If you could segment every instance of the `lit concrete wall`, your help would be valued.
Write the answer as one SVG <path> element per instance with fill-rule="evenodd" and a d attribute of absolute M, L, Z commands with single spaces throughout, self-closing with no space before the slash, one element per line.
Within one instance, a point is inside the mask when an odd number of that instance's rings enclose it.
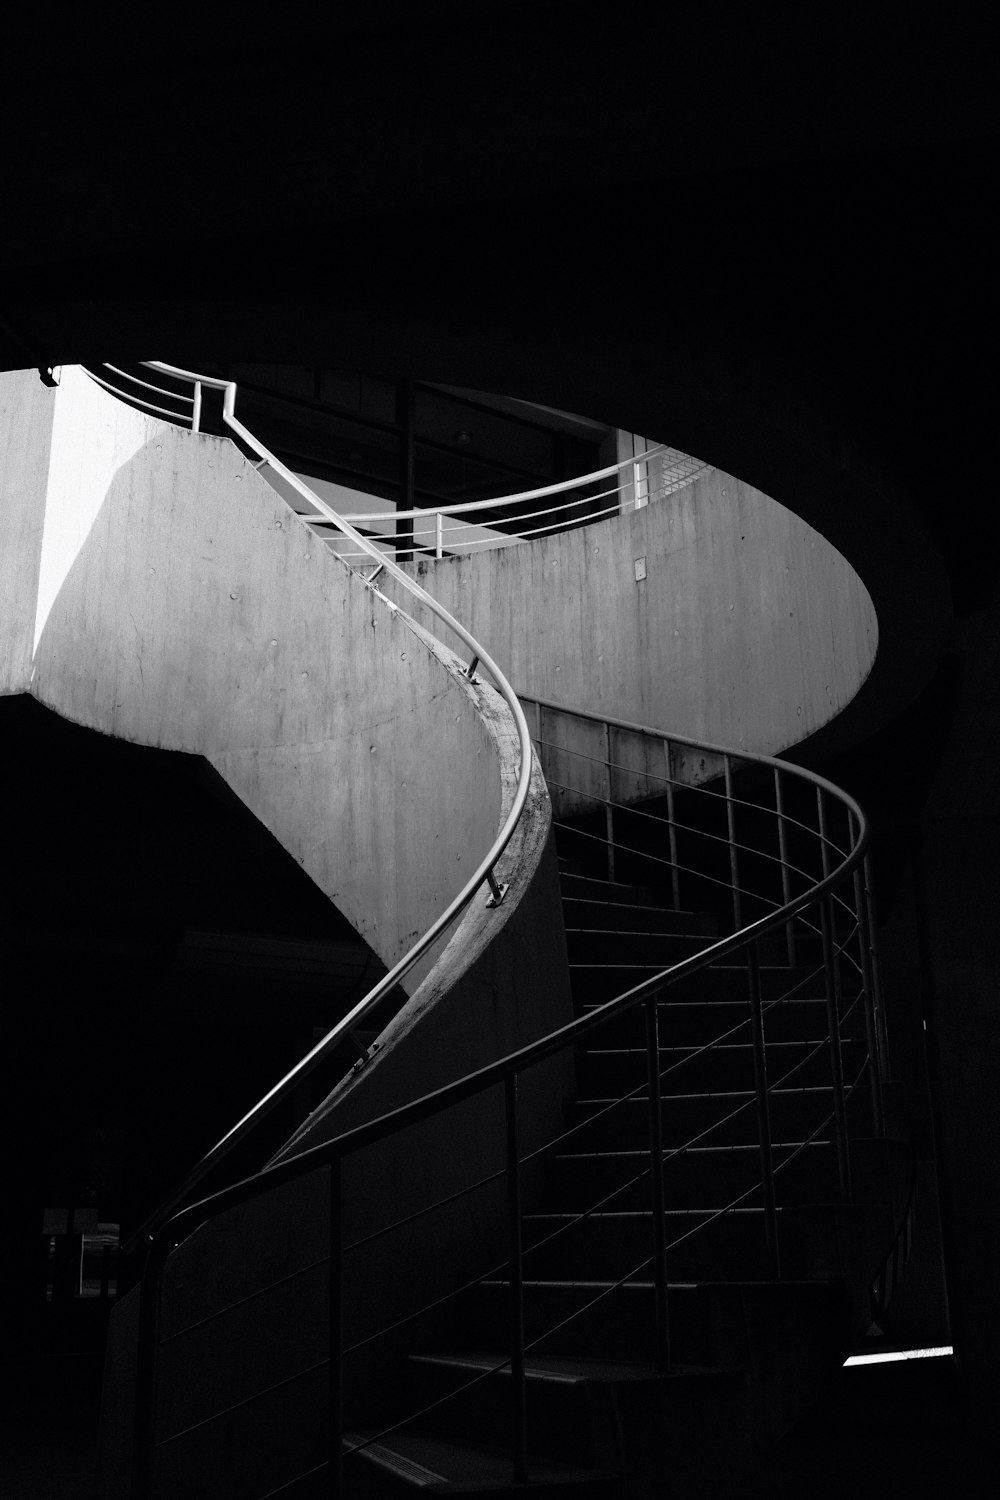
<path fill-rule="evenodd" d="M 467 624 L 503 664 L 518 691 L 725 745 L 779 754 L 833 718 L 857 692 L 873 664 L 879 634 L 872 601 L 860 579 L 843 557 L 804 521 L 751 486 L 718 470 L 709 470 L 680 491 L 635 512 L 516 547 L 413 565 L 436 597 Z"/>
<path fill-rule="evenodd" d="M 38 590 L 45 497 L 56 392 L 42 385 L 36 372 L 0 373 L 0 694 L 27 692 L 31 678 L 33 635 Z"/>
<path fill-rule="evenodd" d="M 0 435 L 7 441 L 3 486 L 2 692 L 26 692 L 75 722 L 132 741 L 205 755 L 389 965 L 400 957 L 461 886 L 497 832 L 502 788 L 495 732 L 453 659 L 409 620 L 373 598 L 299 523 L 229 441 L 187 433 L 118 403 L 75 369 L 66 369 L 59 390 L 45 390 L 34 371 L 5 376 L 0 391 Z"/>

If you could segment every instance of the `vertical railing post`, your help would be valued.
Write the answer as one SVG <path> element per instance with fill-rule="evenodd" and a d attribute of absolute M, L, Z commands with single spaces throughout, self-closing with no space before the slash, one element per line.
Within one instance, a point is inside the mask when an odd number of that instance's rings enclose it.
<path fill-rule="evenodd" d="M 735 834 L 735 811 L 733 797 L 731 757 L 726 753 L 723 758 L 726 799 L 730 870 L 731 879 L 734 931 L 738 931 L 742 926 L 742 907 L 739 880 L 739 865 Z"/>
<path fill-rule="evenodd" d="M 516 1484 L 527 1483 L 527 1424 L 524 1335 L 523 1269 L 517 1107 L 517 1075 L 512 1073 L 505 1080 L 506 1146 L 506 1164 L 509 1250 L 510 1262 L 510 1333 L 513 1419 L 514 1477 Z"/>
<path fill-rule="evenodd" d="M 646 497 L 641 496 L 641 465 L 639 460 L 634 460 L 633 465 L 634 507 L 635 511 L 646 505 Z"/>
<path fill-rule="evenodd" d="M 193 397 L 192 420 L 192 431 L 197 434 L 200 430 L 200 426 L 202 402 L 202 388 L 200 380 L 194 383 Z"/>
<path fill-rule="evenodd" d="M 821 923 L 827 1016 L 831 1053 L 831 1071 L 834 1099 L 834 1118 L 840 1192 L 843 1201 L 850 1201 L 852 1194 L 851 1172 L 843 1078 L 843 1065 L 840 1026 L 840 982 L 832 895 L 827 894 L 821 902 Z M 827 879 L 831 866 L 823 788 L 816 786 L 817 820 L 820 844 L 822 876 Z"/>
<path fill-rule="evenodd" d="M 774 1184 L 773 1155 L 770 1120 L 758 943 L 752 942 L 747 950 L 750 1012 L 760 1163 L 766 1241 L 774 1279 L 780 1279 L 781 1271 Z"/>
<path fill-rule="evenodd" d="M 872 1098 L 873 1122 L 876 1136 L 883 1137 L 885 1130 L 881 1064 L 876 1026 L 872 963 L 863 877 L 860 867 L 854 871 L 854 895 L 861 963 L 866 1037 L 869 1064 L 869 1076 Z"/>
<path fill-rule="evenodd" d="M 821 921 L 827 1016 L 830 1043 L 835 1131 L 839 1181 L 842 1201 L 851 1201 L 852 1190 L 844 1089 L 839 1014 L 839 983 L 836 959 L 832 904 L 828 895 L 821 900 Z"/>
<path fill-rule="evenodd" d="M 328 1192 L 329 1252 L 328 1271 L 329 1320 L 328 1327 L 329 1386 L 328 1423 L 328 1458 L 332 1495 L 342 1495 L 343 1433 L 343 1291 L 342 1268 L 342 1162 L 338 1156 L 330 1162 Z"/>
<path fill-rule="evenodd" d="M 604 723 L 604 745 L 607 786 L 607 799 L 605 803 L 608 882 L 615 883 L 615 858 L 613 800 L 613 782 L 611 748 L 611 728 L 609 722 Z"/>
<path fill-rule="evenodd" d="M 660 1082 L 660 1059 L 657 998 L 654 994 L 645 1004 L 647 1056 L 648 1122 L 649 1129 L 654 1285 L 654 1307 L 657 1362 L 661 1373 L 669 1372 L 670 1357 L 665 1205 L 663 1183 L 663 1151 Z"/>
<path fill-rule="evenodd" d="M 864 879 L 869 951 L 872 971 L 874 1007 L 877 1040 L 879 1049 L 881 1075 L 884 1082 L 889 1080 L 889 1056 L 879 957 L 875 940 L 876 931 L 874 891 L 870 856 L 866 854 L 864 861 Z"/>
<path fill-rule="evenodd" d="M 780 769 L 776 766 L 774 770 L 775 801 L 778 832 L 783 904 L 787 906 L 791 900 L 791 889 L 787 834 L 784 812 L 783 787 Z M 794 967 L 796 962 L 796 953 L 794 917 L 786 925 L 786 942 L 789 967 Z"/>
<path fill-rule="evenodd" d="M 674 786 L 672 771 L 671 741 L 665 738 L 664 742 L 666 769 L 666 790 L 668 821 L 668 833 L 671 869 L 671 881 L 673 906 L 675 911 L 680 911 L 679 873 L 677 835 L 677 829 L 675 815 Z"/>
<path fill-rule="evenodd" d="M 830 1048 L 836 1146 L 840 1192 L 843 1201 L 850 1201 L 852 1194 L 850 1160 L 843 1079 L 843 1065 L 840 1026 L 840 983 L 832 896 L 828 893 L 821 899 L 820 906 L 825 995 Z M 830 872 L 831 863 L 828 842 L 823 788 L 817 786 L 816 792 L 818 833 L 820 843 L 822 876 L 825 880 Z"/>
<path fill-rule="evenodd" d="M 435 516 L 435 532 L 436 536 L 435 551 L 435 556 L 437 560 L 441 560 L 443 556 L 443 517 L 441 511 L 438 511 Z"/>

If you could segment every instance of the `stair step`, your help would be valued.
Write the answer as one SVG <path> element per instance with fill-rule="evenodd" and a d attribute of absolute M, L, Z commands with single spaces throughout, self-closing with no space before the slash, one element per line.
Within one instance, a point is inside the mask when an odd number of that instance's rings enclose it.
<path fill-rule="evenodd" d="M 679 1088 L 687 1092 L 754 1087 L 753 1049 L 749 1040 L 735 1040 L 719 1043 L 659 1048 L 661 1087 L 668 1092 Z M 581 1095 L 618 1097 L 644 1084 L 647 1074 L 647 1053 L 645 1048 L 595 1048 L 582 1049 L 575 1060 Z M 767 1041 L 766 1056 L 769 1081 L 779 1083 L 795 1068 L 795 1083 L 816 1084 L 830 1080 L 830 1054 L 825 1038 L 816 1036 L 800 1040 Z M 842 1035 L 841 1043 L 845 1070 L 850 1066 L 849 1060 L 857 1052 L 857 1068 L 863 1059 L 860 1043 Z M 749 1024 L 741 1033 L 749 1038 Z"/>
<path fill-rule="evenodd" d="M 658 1001 L 660 1042 L 681 1045 L 700 1045 L 723 1039 L 723 1035 L 735 1032 L 733 1039 L 738 1040 L 741 1034 L 749 1036 L 749 1006 L 745 996 L 730 999 L 680 998 L 691 989 L 688 985 L 663 991 L 667 998 Z M 767 1041 L 798 1040 L 826 1035 L 826 1002 L 822 997 L 812 996 L 784 1000 L 769 1006 L 765 1003 L 764 1028 Z M 622 1014 L 611 1018 L 587 1037 L 588 1044 L 601 1047 L 645 1047 L 645 1025 L 644 1006 L 640 1002 Z M 592 1014 L 600 1008 L 598 1001 L 589 1001 L 578 1007 L 578 1014 Z"/>
<path fill-rule="evenodd" d="M 747 1367 L 747 1329 L 751 1322 L 788 1319 L 807 1328 L 819 1308 L 842 1317 L 843 1285 L 837 1280 L 784 1280 L 777 1282 L 735 1279 L 668 1282 L 671 1359 L 684 1365 L 730 1370 Z M 526 1344 L 539 1340 L 541 1353 L 620 1359 L 649 1364 L 655 1359 L 654 1287 L 647 1264 L 620 1285 L 605 1278 L 531 1278 L 523 1281 Z M 475 1343 L 503 1346 L 508 1336 L 510 1289 L 507 1280 L 486 1280 L 466 1300 L 462 1325 Z"/>
<path fill-rule="evenodd" d="M 651 1209 L 615 1210 L 613 1205 L 581 1217 L 569 1213 L 543 1212 L 524 1217 L 525 1267 L 534 1277 L 588 1275 L 615 1278 L 653 1252 Z M 741 1206 L 730 1211 L 670 1209 L 664 1215 L 667 1244 L 667 1264 L 671 1275 L 679 1279 L 769 1279 L 775 1272 L 767 1244 L 763 1208 Z M 776 1214 L 781 1273 L 798 1279 L 829 1278 L 838 1274 L 838 1209 L 832 1204 L 813 1209 L 779 1208 Z M 750 1178 L 751 1187 L 758 1176 L 754 1170 Z"/>
<path fill-rule="evenodd" d="M 613 1413 L 602 1412 L 589 1385 L 612 1367 L 598 1360 L 556 1361 L 527 1356 L 525 1389 L 529 1451 L 595 1469 L 613 1468 L 617 1462 L 613 1432 Z M 513 1393 L 510 1362 L 503 1353 L 453 1352 L 445 1354 L 412 1354 L 408 1362 L 411 1379 L 409 1395 L 415 1406 L 442 1401 L 431 1414 L 436 1430 L 453 1434 L 475 1433 L 479 1440 L 502 1446 L 509 1442 L 514 1420 Z M 654 1368 L 633 1363 L 619 1367 L 633 1380 L 657 1376 Z"/>
<path fill-rule="evenodd" d="M 709 1399 L 714 1386 L 743 1380 L 740 1373 L 677 1365 L 664 1375 L 651 1363 L 583 1356 L 548 1356 L 528 1354 L 525 1360 L 525 1387 L 529 1449 L 600 1471 L 617 1469 L 621 1460 L 618 1432 L 618 1402 L 629 1391 L 643 1401 L 669 1402 L 682 1388 L 695 1386 Z M 434 1414 L 452 1430 L 474 1431 L 479 1439 L 502 1446 L 509 1438 L 512 1422 L 512 1386 L 510 1362 L 499 1348 L 488 1353 L 469 1351 L 410 1355 L 415 1389 L 425 1402 L 446 1395 L 479 1376 L 487 1376 L 441 1405 Z"/>
<path fill-rule="evenodd" d="M 645 906 L 672 910 L 673 904 L 670 888 L 660 886 L 623 884 L 583 875 L 563 874 L 559 877 L 563 898 L 579 898 L 632 906 Z"/>
<path fill-rule="evenodd" d="M 646 963 L 592 962 L 583 963 L 571 961 L 569 966 L 574 1002 L 578 1011 L 589 1005 L 604 1003 L 623 994 L 655 975 L 665 966 Z M 748 994 L 748 975 L 745 965 L 727 964 L 711 964 L 671 984 L 664 993 L 677 1000 L 728 1001 L 740 1000 L 746 1005 Z M 760 968 L 761 993 L 765 1002 L 777 999 L 801 985 L 804 993 L 822 994 L 822 974 L 803 967 L 794 969 L 782 965 L 762 964 Z"/>
<path fill-rule="evenodd" d="M 571 1144 L 549 1163 L 544 1188 L 544 1204 L 553 1211 L 584 1211 L 614 1192 L 613 1208 L 649 1208 L 649 1149 L 575 1150 Z M 755 1142 L 736 1146 L 700 1145 L 672 1157 L 665 1164 L 664 1183 L 668 1203 L 679 1203 L 690 1209 L 711 1208 L 730 1201 L 759 1178 L 759 1148 Z M 797 1142 L 779 1139 L 773 1144 L 776 1198 L 779 1204 L 802 1204 L 834 1200 L 838 1190 L 837 1163 L 833 1147 L 825 1141 L 802 1146 Z"/>
<path fill-rule="evenodd" d="M 551 1495 L 566 1500 L 579 1496 L 594 1500 L 611 1500 L 617 1490 L 614 1475 L 530 1453 L 527 1484 L 516 1484 L 510 1446 L 494 1446 L 409 1427 L 393 1433 L 343 1460 L 344 1491 L 350 1496 L 379 1498 L 411 1493 L 415 1490 L 454 1496 L 529 1493 L 542 1500 Z M 356 1432 L 345 1436 L 346 1448 L 366 1440 L 370 1434 Z"/>
<path fill-rule="evenodd" d="M 702 934 L 629 930 L 624 932 L 611 927 L 574 927 L 566 924 L 567 949 L 571 965 L 642 965 L 662 969 L 706 948 L 714 939 Z"/>
<path fill-rule="evenodd" d="M 663 907 L 628 903 L 624 901 L 597 897 L 579 897 L 566 894 L 563 881 L 564 892 L 562 903 L 566 927 L 589 928 L 601 927 L 618 931 L 669 932 L 710 938 L 717 935 L 718 923 L 713 914 L 703 912 L 676 910 Z"/>
<path fill-rule="evenodd" d="M 680 1147 L 709 1130 L 705 1144 L 757 1143 L 756 1095 L 753 1089 L 715 1092 L 669 1094 L 663 1099 L 662 1120 L 664 1147 Z M 576 1127 L 572 1139 L 576 1149 L 641 1146 L 648 1141 L 648 1104 L 644 1093 L 620 1100 L 616 1097 L 580 1099 L 567 1106 L 567 1128 Z M 769 1095 L 771 1130 L 781 1137 L 808 1137 L 832 1111 L 832 1084 L 771 1089 Z"/>

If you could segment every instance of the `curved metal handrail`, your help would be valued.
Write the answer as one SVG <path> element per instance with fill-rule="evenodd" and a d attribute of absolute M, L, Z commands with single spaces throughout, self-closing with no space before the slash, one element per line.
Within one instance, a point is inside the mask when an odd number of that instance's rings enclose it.
<path fill-rule="evenodd" d="M 755 1048 L 764 1046 L 761 1031 L 760 940 L 783 927 L 790 935 L 795 920 L 822 936 L 830 1034 L 813 1051 L 828 1045 L 833 1069 L 834 1113 L 821 1123 L 782 1165 L 762 1167 L 762 1181 L 705 1220 L 709 1223 L 743 1203 L 759 1187 L 763 1187 L 765 1221 L 770 1213 L 769 1244 L 774 1228 L 773 1176 L 836 1119 L 837 1144 L 842 1170 L 846 1160 L 845 1107 L 867 1069 L 872 1087 L 873 1112 L 877 1130 L 881 1128 L 880 1061 L 883 1051 L 877 1031 L 877 979 L 872 978 L 870 891 L 865 874 L 870 837 L 866 816 L 855 800 L 819 774 L 774 757 L 740 749 L 733 749 L 586 710 L 569 709 L 552 701 L 534 698 L 539 707 L 605 726 L 605 730 L 654 737 L 665 743 L 669 759 L 672 746 L 720 760 L 725 780 L 725 793 L 712 792 L 708 787 L 643 770 L 618 767 L 626 776 L 647 776 L 664 783 L 670 795 L 674 788 L 704 792 L 725 802 L 727 814 L 734 930 L 684 959 L 663 968 L 552 1033 L 412 1102 L 345 1132 L 333 1139 L 267 1166 L 255 1174 L 181 1208 L 164 1222 L 164 1217 L 253 1125 L 294 1079 L 300 1079 L 309 1066 L 331 1050 L 336 1040 L 380 999 L 434 941 L 481 884 L 492 876 L 493 865 L 512 833 L 516 817 L 509 818 L 490 851 L 462 892 L 400 964 L 219 1143 L 188 1179 L 171 1204 L 164 1205 L 155 1224 L 146 1223 L 148 1253 L 143 1273 L 140 1312 L 140 1349 L 138 1369 L 135 1495 L 144 1495 L 154 1448 L 154 1395 L 161 1275 L 172 1250 L 201 1224 L 223 1212 L 322 1167 L 330 1167 L 331 1203 L 331 1235 L 338 1220 L 340 1172 L 344 1159 L 491 1088 L 503 1084 L 507 1116 L 507 1177 L 514 1182 L 514 1200 L 519 1167 L 516 1114 L 518 1076 L 570 1047 L 645 1002 L 647 1017 L 648 1096 L 659 1101 L 663 1073 L 659 1069 L 659 1049 L 655 1028 L 656 1003 L 663 994 L 699 972 L 743 953 L 752 993 L 756 982 L 756 1001 L 751 996 L 752 1028 L 756 1027 Z M 749 804 L 774 817 L 782 839 L 786 822 L 809 834 L 816 842 L 822 873 L 799 869 L 781 854 L 783 900 L 761 897 L 773 908 L 753 922 L 743 922 L 740 912 L 740 884 L 736 861 L 741 847 L 734 835 L 733 813 L 740 800 L 732 794 L 732 765 L 760 767 L 771 770 L 775 789 L 775 808 Z M 365 538 L 346 517 L 340 516 L 255 438 L 234 415 L 236 384 L 213 377 L 206 377 L 155 362 L 148 367 L 176 379 L 196 383 L 192 407 L 197 413 L 202 385 L 224 392 L 223 417 L 232 431 L 315 509 L 324 522 L 329 522 L 360 549 L 359 554 L 377 563 L 376 573 L 384 569 L 396 582 L 452 629 L 473 656 L 470 676 L 479 660 L 490 671 L 515 714 L 521 740 L 520 807 L 514 802 L 518 816 L 526 798 L 531 752 L 526 717 L 495 664 L 479 647 L 475 639 L 377 545 L 385 537 Z M 838 958 L 854 936 L 858 937 L 862 989 L 845 1014 L 847 1018 L 863 999 L 868 1041 L 867 1056 L 855 1080 L 845 1087 L 840 1054 Z M 658 1126 L 650 1123 L 650 1176 L 654 1184 L 654 1238 L 659 1235 L 652 1257 L 597 1294 L 598 1301 L 652 1265 L 657 1295 L 657 1341 L 664 1361 L 666 1348 L 666 1245 L 663 1226 L 662 1165 L 666 1155 L 686 1151 L 690 1142 L 665 1154 Z M 780 786 L 785 775 L 815 789 L 818 827 L 808 827 L 783 811 Z M 844 947 L 838 945 L 834 929 L 834 903 L 840 900 L 834 893 L 853 878 L 855 924 Z M 589 1302 L 527 1346 L 523 1341 L 497 1369 L 511 1367 L 523 1388 L 525 1351 L 591 1306 Z M 844 848 L 828 836 L 825 799 L 831 799 L 847 814 L 848 837 Z M 775 1083 L 757 1082 L 758 1100 L 769 1097 L 811 1060 L 812 1052 Z M 331 1309 L 336 1310 L 340 1271 L 337 1239 L 332 1238 L 330 1256 Z M 331 1313 L 330 1379 L 338 1379 L 333 1362 L 342 1355 L 335 1312 Z M 547 495 L 626 468 L 632 459 L 594 475 L 544 488 Z M 610 822 L 611 810 L 626 811 L 611 800 L 610 774 L 613 766 L 608 739 L 609 797 L 593 796 L 609 809 L 608 844 L 614 844 Z M 341 1461 L 341 1435 L 334 1422 L 329 1463 L 334 1472 Z M 521 1251 L 518 1231 L 511 1254 L 511 1278 L 519 1280 Z M 808 887 L 793 897 L 786 876 L 793 870 L 808 881 Z M 374 576 L 357 575 L 391 610 L 398 607 L 374 587 Z M 710 833 L 676 824 L 677 829 L 690 833 L 698 832 L 722 845 L 728 841 Z M 349 1452 L 368 1445 L 393 1428 L 353 1444 Z M 554 746 L 561 754 L 581 754 L 584 760 L 593 758 L 568 746 Z M 470 508 L 484 509 L 504 504 L 500 501 L 471 503 Z M 818 909 L 820 925 L 805 920 L 805 912 Z M 849 1192 L 849 1171 L 841 1177 L 842 1191 Z M 541 497 L 539 492 L 526 492 L 515 500 Z M 704 1223 L 686 1232 L 680 1239 L 690 1238 Z M 710 1127 L 693 1138 L 698 1142 L 715 1127 Z M 770 858 L 766 851 L 756 849 L 748 852 Z M 515 1205 L 511 1211 L 517 1220 L 520 1209 Z M 673 849 L 670 860 L 661 863 L 677 863 Z M 411 1316 L 419 1316 L 429 1309 L 423 1307 Z M 769 1126 L 766 1151 L 771 1151 Z M 763 1133 L 761 1144 L 762 1163 L 765 1149 Z M 351 518 L 367 522 L 373 516 Z M 390 513 L 407 520 L 407 513 Z M 702 1050 L 710 1050 L 717 1043 L 708 1043 Z M 773 1240 L 777 1266 L 777 1240 Z M 523 1428 L 517 1441 L 523 1445 Z M 138 404 L 153 405 L 141 398 Z M 461 508 L 448 508 L 449 515 Z M 399 1226 L 388 1225 L 385 1233 Z M 624 1102 L 621 1098 L 607 1108 Z M 591 1124 L 589 1115 L 582 1125 Z M 416 551 L 412 543 L 405 549 Z"/>
<path fill-rule="evenodd" d="M 345 513 L 340 518 L 352 525 L 374 528 L 369 539 L 377 545 L 422 558 L 435 559 L 483 549 L 517 545 L 546 533 L 595 522 L 628 509 L 639 509 L 686 486 L 712 465 L 659 443 L 618 462 L 577 477 L 495 498 L 418 508 Z M 202 385 L 224 391 L 231 383 L 216 377 L 200 376 L 155 362 L 143 362 L 144 367 L 193 383 L 194 397 L 152 383 L 109 363 L 101 367 L 116 378 L 115 382 L 87 367 L 87 373 L 97 383 L 139 409 L 191 425 L 193 431 L 200 430 Z M 569 495 L 607 481 L 616 481 L 600 493 L 584 493 L 563 503 L 525 512 L 520 508 L 534 500 Z M 344 551 L 334 533 L 320 532 L 342 559 L 356 560 L 371 555 L 368 551 Z M 192 409 L 174 412 L 127 387 L 137 386 Z M 297 513 L 310 525 L 337 527 L 327 514 L 317 511 Z M 662 469 L 654 478 L 648 465 L 651 459 L 663 459 Z M 525 529 L 524 522 L 541 517 L 554 517 L 544 524 Z M 402 522 L 402 530 L 383 529 L 387 522 Z M 603 501 L 611 503 L 577 514 L 583 506 L 593 507 Z M 616 482 L 631 483 L 631 496 Z"/>
<path fill-rule="evenodd" d="M 574 1045 L 614 1020 L 713 965 L 740 952 L 756 954 L 758 941 L 824 900 L 862 870 L 871 840 L 867 820 L 857 801 L 816 772 L 760 753 L 728 750 L 717 745 L 584 711 L 578 717 L 661 738 L 683 747 L 738 760 L 800 779 L 822 796 L 830 796 L 848 813 L 852 844 L 833 865 L 825 833 L 816 829 L 824 854 L 824 874 L 806 889 L 761 917 L 658 972 L 574 1021 L 446 1086 L 280 1162 L 182 1209 L 152 1237 L 142 1282 L 138 1398 L 140 1418 L 136 1496 L 143 1494 L 143 1465 L 153 1460 L 153 1404 L 160 1278 L 172 1249 L 207 1220 L 322 1167 L 331 1169 L 331 1192 L 336 1202 L 344 1159 L 500 1084 L 504 1085 L 508 1110 L 515 1108 L 518 1075 Z M 655 1263 L 652 1256 L 595 1296 L 599 1300 Z M 842 1091 L 849 1100 L 866 1068 L 878 1069 L 877 1049 L 871 1049 L 857 1079 Z M 392 1427 L 351 1446 L 354 1452 L 394 1431 Z M 522 1377 L 524 1351 L 563 1326 L 562 1322 L 521 1349 Z M 340 1441 L 338 1433 L 330 1461 L 339 1463 Z M 830 1114 L 808 1139 L 814 1139 L 834 1118 Z M 751 1193 L 743 1192 L 722 1213 L 743 1202 Z M 487 1374 L 512 1365 L 513 1355 Z M 550 702 L 552 710 L 577 713 Z M 421 1307 L 413 1317 L 429 1311 Z"/>
<path fill-rule="evenodd" d="M 236 384 L 157 362 L 147 362 L 149 368 L 196 385 L 195 410 L 200 402 L 200 388 L 206 386 L 223 391 L 223 420 L 254 452 L 372 560 L 459 638 L 472 657 L 467 673 L 472 682 L 477 665 L 487 670 L 512 714 L 518 731 L 520 758 L 518 779 L 512 803 L 491 845 L 457 895 L 407 953 L 322 1039 L 243 1115 L 199 1161 L 173 1193 L 143 1223 L 124 1248 L 129 1251 L 152 1232 L 229 1153 L 298 1084 L 342 1043 L 396 986 L 464 910 L 484 883 L 490 883 L 492 904 L 499 905 L 506 889 L 495 881 L 494 868 L 510 842 L 527 801 L 533 754 L 525 714 L 509 682 L 487 651 L 458 620 L 413 579 L 337 513 L 250 432 L 235 416 Z M 354 569 L 350 569 L 395 614 L 399 607 Z M 362 1049 L 362 1062 L 370 1053 Z"/>

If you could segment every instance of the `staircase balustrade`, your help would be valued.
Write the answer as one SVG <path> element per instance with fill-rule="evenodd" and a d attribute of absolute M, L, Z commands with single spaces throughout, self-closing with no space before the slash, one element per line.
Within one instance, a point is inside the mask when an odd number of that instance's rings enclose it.
<path fill-rule="evenodd" d="M 609 1308 L 624 1325 L 652 1328 L 642 1355 L 664 1375 L 691 1360 L 698 1343 L 686 1299 L 687 1280 L 670 1281 L 672 1263 L 692 1264 L 692 1244 L 711 1246 L 720 1226 L 760 1222 L 759 1279 L 803 1278 L 801 1245 L 782 1231 L 797 1209 L 793 1172 L 822 1153 L 836 1158 L 836 1198 L 851 1202 L 853 1142 L 884 1133 L 885 1038 L 872 924 L 868 823 L 858 803 L 823 777 L 784 761 L 525 696 L 555 813 L 578 1015 L 560 1030 L 409 1104 L 192 1203 L 194 1175 L 144 1232 L 133 1500 L 154 1495 L 158 1454 L 185 1433 L 162 1433 L 156 1422 L 163 1275 L 176 1246 L 213 1218 L 320 1169 L 329 1175 L 329 1247 L 324 1257 L 329 1325 L 326 1351 L 282 1385 L 326 1373 L 326 1447 L 268 1496 L 312 1475 L 327 1475 L 340 1494 L 361 1454 L 493 1380 L 511 1391 L 509 1449 L 514 1484 L 531 1478 L 535 1441 L 528 1396 L 535 1359 L 571 1352 Z M 374 1243 L 490 1187 L 505 1193 L 508 1244 L 460 1285 L 355 1340 L 347 1331 L 342 1291 L 346 1257 L 371 1253 Z M 358 1153 L 493 1090 L 501 1095 L 492 1171 L 353 1243 L 342 1244 L 344 1164 Z M 233 384 L 155 364 L 148 367 L 195 388 L 188 419 L 197 431 L 201 388 L 222 390 L 227 427 L 306 501 L 303 523 L 335 529 L 344 541 L 343 562 L 373 562 L 446 623 L 505 696 L 523 735 L 520 788 L 504 828 L 464 891 L 407 958 L 211 1154 L 211 1166 L 346 1028 L 354 1026 L 486 881 L 500 900 L 492 870 L 524 806 L 531 752 L 525 712 L 486 651 L 383 550 L 403 534 L 364 537 L 356 527 L 390 517 L 340 517 L 257 441 L 235 417 Z M 487 1361 L 470 1353 L 462 1383 L 414 1409 L 388 1408 L 373 1431 L 359 1431 L 349 1397 L 351 1360 L 406 1326 L 415 1338 L 454 1309 L 504 1356 Z M 638 1068 L 604 1096 L 578 1101 L 559 1136 L 526 1152 L 519 1141 L 518 1094 L 538 1066 L 569 1049 L 603 1078 L 611 1067 Z M 588 1156 L 608 1170 L 585 1205 L 532 1216 L 542 1180 L 559 1185 Z M 524 529 L 524 503 L 608 481 L 588 519 L 617 510 L 618 465 L 566 485 L 509 497 L 520 543 L 533 533 Z M 727 1201 L 718 1205 L 686 1200 L 680 1173 L 709 1158 L 726 1164 Z M 473 512 L 499 532 L 505 516 L 503 501 L 431 513 L 429 554 L 441 558 L 451 518 Z M 648 934 L 637 892 L 653 892 L 660 916 Z M 585 1278 L 575 1268 L 596 1254 L 599 1270 Z M 715 1088 L 698 1081 L 709 1063 L 719 1070 Z M 682 924 L 704 913 L 700 937 Z M 574 1231 L 591 1235 L 584 1250 L 573 1249 Z M 423 547 L 415 530 L 405 533 L 408 551 Z M 629 958 L 608 957 L 612 935 Z M 573 915 L 586 909 L 601 929 Z"/>

